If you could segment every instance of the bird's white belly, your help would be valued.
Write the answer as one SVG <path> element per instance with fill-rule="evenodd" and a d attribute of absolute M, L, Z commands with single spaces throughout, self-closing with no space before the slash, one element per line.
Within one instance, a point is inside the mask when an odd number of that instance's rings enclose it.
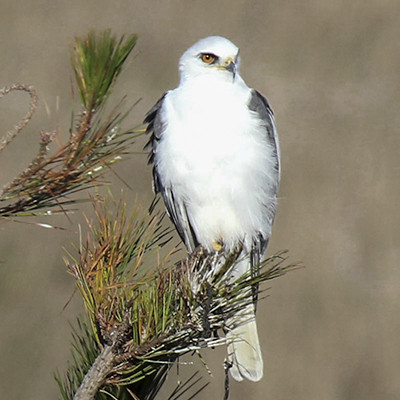
<path fill-rule="evenodd" d="M 221 107 L 221 103 L 216 104 L 211 101 L 196 107 L 188 108 L 176 115 L 172 108 L 169 114 L 168 123 L 158 150 L 159 155 L 158 166 L 163 175 L 164 185 L 172 187 L 175 198 L 184 203 L 188 211 L 188 215 L 199 242 L 210 249 L 215 241 L 222 240 L 227 246 L 232 248 L 240 241 L 249 241 L 259 232 L 267 233 L 270 228 L 265 211 L 269 175 L 273 164 L 271 163 L 273 150 L 267 142 L 264 129 L 259 123 L 258 119 L 241 103 L 232 102 Z"/>

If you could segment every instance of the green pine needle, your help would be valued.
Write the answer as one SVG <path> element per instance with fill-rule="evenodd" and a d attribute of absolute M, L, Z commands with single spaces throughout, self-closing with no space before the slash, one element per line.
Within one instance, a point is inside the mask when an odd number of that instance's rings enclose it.
<path fill-rule="evenodd" d="M 28 167 L 0 191 L 0 219 L 34 215 L 48 215 L 55 212 L 65 212 L 79 200 L 71 196 L 78 192 L 104 184 L 103 178 L 105 171 L 129 151 L 128 147 L 143 131 L 137 128 L 122 129 L 122 125 L 131 110 L 124 111 L 124 99 L 118 102 L 109 113 L 99 112 L 99 108 L 104 105 L 110 94 L 114 83 L 121 71 L 124 63 L 134 48 L 137 36 L 131 34 L 127 39 L 123 36 L 118 39 L 108 30 L 101 34 L 89 33 L 86 37 L 76 38 L 71 52 L 71 56 L 77 85 L 83 105 L 77 121 L 72 117 L 71 137 L 67 142 L 59 146 L 53 154 L 48 153 L 51 145 L 60 132 L 41 132 L 38 153 Z M 30 87 L 15 85 L 2 92 L 7 93 L 12 90 L 26 90 L 36 102 L 36 92 Z M 35 104 L 32 99 L 31 112 L 14 130 L 18 133 L 26 125 L 33 113 Z M 4 139 L 6 144 L 17 134 Z"/>
<path fill-rule="evenodd" d="M 112 35 L 109 29 L 99 34 L 92 31 L 84 38 L 77 37 L 74 42 L 71 59 L 82 103 L 86 110 L 97 110 L 100 105 L 104 102 L 110 93 L 110 89 L 121 71 L 122 66 L 136 44 L 137 39 L 137 35 L 130 35 L 127 39 L 123 36 L 119 39 Z"/>
<path fill-rule="evenodd" d="M 115 212 L 110 212 L 110 204 L 95 202 L 96 223 L 89 222 L 90 231 L 86 243 L 79 246 L 79 256 L 69 262 L 69 269 L 76 279 L 76 283 L 84 301 L 93 337 L 99 349 L 111 348 L 113 355 L 112 367 L 104 377 L 103 386 L 128 386 L 136 393 L 144 382 L 152 381 L 162 369 L 166 374 L 168 368 L 183 354 L 203 348 L 225 344 L 225 339 L 217 335 L 217 331 L 224 332 L 225 322 L 253 301 L 251 287 L 284 274 L 296 266 L 285 266 L 286 252 L 281 252 L 260 264 L 260 272 L 257 276 L 245 275 L 230 283 L 231 272 L 241 257 L 241 248 L 227 256 L 220 254 L 208 254 L 201 247 L 177 265 L 171 265 L 167 258 L 161 263 L 154 264 L 161 247 L 165 242 L 169 232 L 162 229 L 162 215 L 144 212 L 137 208 L 128 217 L 125 204 L 119 202 Z"/>

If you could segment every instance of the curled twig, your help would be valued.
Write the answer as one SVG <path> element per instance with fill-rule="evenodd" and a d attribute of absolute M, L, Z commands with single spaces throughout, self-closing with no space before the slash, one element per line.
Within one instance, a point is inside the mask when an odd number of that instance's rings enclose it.
<path fill-rule="evenodd" d="M 4 96 L 13 91 L 24 91 L 30 94 L 31 100 L 27 114 L 16 124 L 12 130 L 8 132 L 1 138 L 0 143 L 0 151 L 2 151 L 21 131 L 28 123 L 36 110 L 38 101 L 38 97 L 36 91 L 33 86 L 22 84 L 17 83 L 9 86 L 3 87 L 0 91 L 0 98 L 4 97 Z"/>

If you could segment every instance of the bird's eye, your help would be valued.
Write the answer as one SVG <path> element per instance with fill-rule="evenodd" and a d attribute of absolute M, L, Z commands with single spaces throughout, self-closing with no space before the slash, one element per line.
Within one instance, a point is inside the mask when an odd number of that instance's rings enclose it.
<path fill-rule="evenodd" d="M 201 55 L 201 59 L 204 63 L 208 64 L 212 64 L 216 59 L 216 56 L 212 55 L 214 54 L 207 53 L 205 53 Z"/>

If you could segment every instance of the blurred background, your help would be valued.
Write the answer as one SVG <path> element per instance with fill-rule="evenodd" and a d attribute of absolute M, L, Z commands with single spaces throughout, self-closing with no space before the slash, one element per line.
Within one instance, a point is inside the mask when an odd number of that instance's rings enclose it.
<path fill-rule="evenodd" d="M 18 82 L 34 85 L 40 97 L 40 107 L 27 129 L 0 155 L 0 185 L 5 184 L 27 165 L 36 153 L 39 131 L 58 128 L 68 135 L 72 105 L 71 92 L 72 75 L 68 47 L 74 36 L 86 34 L 89 30 L 111 28 L 116 33 L 138 33 L 139 39 L 135 53 L 114 91 L 115 102 L 126 93 L 131 104 L 141 99 L 131 114 L 130 125 L 140 124 L 145 113 L 165 91 L 178 84 L 177 62 L 182 52 L 200 38 L 214 34 L 226 36 L 241 48 L 241 73 L 247 83 L 268 97 L 275 112 L 280 137 L 283 165 L 279 207 L 269 250 L 269 254 L 289 248 L 291 261 L 303 261 L 305 268 L 272 282 L 268 297 L 258 307 L 258 320 L 265 365 L 264 379 L 259 383 L 232 383 L 230 399 L 319 400 L 400 399 L 400 273 L 399 264 L 400 211 L 400 153 L 400 86 L 399 71 L 400 3 L 396 0 L 330 0 L 281 1 L 277 0 L 231 1 L 68 0 L 2 0 L 0 7 L 0 87 Z M 70 221 L 60 216 L 39 221 L 62 226 L 65 230 L 48 230 L 26 223 L 1 223 L 0 229 L 0 397 L 6 399 L 53 399 L 59 396 L 53 377 L 54 370 L 63 371 L 69 358 L 70 325 L 83 308 L 78 296 L 72 298 L 74 283 L 63 263 L 64 249 L 78 242 L 78 224 L 82 219 L 79 211 Z M 138 154 L 117 166 L 118 173 L 133 189 L 123 188 L 128 197 L 147 204 L 152 197 L 150 168 L 146 164 L 146 156 Z M 222 362 L 224 351 L 220 350 L 203 352 L 212 374 L 211 378 L 200 362 L 180 369 L 199 370 L 211 383 L 197 399 L 221 399 L 223 395 Z M 0 100 L 0 132 L 5 133 L 26 111 L 29 96 L 14 93 Z M 134 150 L 141 151 L 145 138 L 137 141 Z M 117 195 L 122 182 L 115 180 L 113 190 Z M 178 379 L 171 375 L 170 386 Z M 168 398 L 167 389 L 159 398 Z"/>

